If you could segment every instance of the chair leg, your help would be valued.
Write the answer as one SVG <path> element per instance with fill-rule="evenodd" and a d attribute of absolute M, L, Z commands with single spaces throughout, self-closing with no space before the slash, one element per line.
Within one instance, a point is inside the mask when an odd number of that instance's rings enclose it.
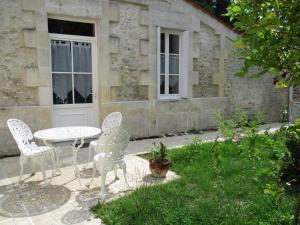
<path fill-rule="evenodd" d="M 92 161 L 91 160 L 93 148 L 93 147 L 90 143 L 89 148 L 89 153 L 88 162 Z"/>
<path fill-rule="evenodd" d="M 124 179 L 128 189 L 132 189 L 131 188 L 128 183 L 127 176 L 126 166 L 125 162 L 122 166 L 123 170 Z"/>
<path fill-rule="evenodd" d="M 51 179 L 53 179 L 56 169 L 56 165 L 54 157 L 54 152 L 51 150 L 50 154 L 52 166 L 52 175 Z"/>
<path fill-rule="evenodd" d="M 119 178 L 117 174 L 117 166 L 115 164 L 114 168 L 115 180 L 118 180 Z"/>
<path fill-rule="evenodd" d="M 96 170 L 97 170 L 96 166 L 96 162 L 94 161 L 93 161 L 93 172 L 91 180 L 89 184 L 89 188 L 90 187 L 96 175 Z"/>
<path fill-rule="evenodd" d="M 24 160 L 22 154 L 19 159 L 20 167 L 20 174 L 18 182 L 18 184 L 19 186 L 22 179 L 23 171 L 23 165 L 24 161 L 23 163 Z"/>
<path fill-rule="evenodd" d="M 42 173 L 44 182 L 44 184 L 42 185 L 46 186 L 48 184 L 46 175 L 45 166 L 44 162 L 43 161 L 39 163 Z"/>
<path fill-rule="evenodd" d="M 101 186 L 100 197 L 102 200 L 105 199 L 105 198 L 107 194 L 106 187 L 105 188 L 106 176 L 107 172 L 104 170 L 102 170 L 101 173 Z"/>

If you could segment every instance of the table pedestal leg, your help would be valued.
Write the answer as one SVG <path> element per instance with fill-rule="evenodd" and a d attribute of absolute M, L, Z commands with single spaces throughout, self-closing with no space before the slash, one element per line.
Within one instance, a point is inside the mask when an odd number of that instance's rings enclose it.
<path fill-rule="evenodd" d="M 84 138 L 83 140 L 82 138 L 80 143 L 76 148 L 76 144 L 78 140 L 77 138 L 76 141 L 75 139 L 72 146 L 73 158 L 73 163 L 75 176 L 80 179 L 80 176 L 78 164 L 78 150 L 82 147 L 84 143 Z"/>
<path fill-rule="evenodd" d="M 43 140 L 43 143 L 47 146 L 51 148 L 56 158 L 56 163 L 55 161 L 53 170 L 55 171 L 55 175 L 56 174 L 60 172 L 59 169 L 56 168 L 59 167 L 59 162 L 60 164 L 59 160 L 59 156 L 57 150 L 57 148 L 55 147 L 50 143 L 45 140 Z"/>

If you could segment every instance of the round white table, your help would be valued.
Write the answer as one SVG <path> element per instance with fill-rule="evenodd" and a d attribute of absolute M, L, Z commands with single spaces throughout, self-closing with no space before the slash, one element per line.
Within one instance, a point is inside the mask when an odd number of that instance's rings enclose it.
<path fill-rule="evenodd" d="M 55 167 L 59 166 L 59 155 L 57 149 L 54 145 L 54 143 L 65 142 L 72 141 L 73 163 L 75 175 L 76 177 L 80 178 L 80 175 L 77 160 L 77 155 L 78 151 L 83 145 L 85 139 L 94 138 L 98 137 L 102 131 L 100 129 L 95 127 L 79 126 L 71 126 L 69 127 L 60 127 L 41 130 L 34 133 L 34 137 L 39 140 L 42 140 L 45 145 L 52 148 L 56 156 L 56 160 Z M 76 145 L 79 140 L 81 142 Z M 56 172 L 56 168 L 55 169 Z"/>

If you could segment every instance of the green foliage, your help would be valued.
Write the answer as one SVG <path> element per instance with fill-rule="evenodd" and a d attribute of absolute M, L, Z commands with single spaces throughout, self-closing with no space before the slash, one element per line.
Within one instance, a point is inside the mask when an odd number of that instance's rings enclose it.
<path fill-rule="evenodd" d="M 234 111 L 232 119 L 225 119 L 220 113 L 216 113 L 216 121 L 218 129 L 225 139 L 231 139 L 235 137 L 236 136 L 241 136 L 250 138 L 256 136 L 260 125 L 262 122 L 262 115 L 259 113 L 254 113 L 249 116 L 249 113 L 239 108 L 238 108 Z"/>
<path fill-rule="evenodd" d="M 235 45 L 237 52 L 244 60 L 243 67 L 238 75 L 245 76 L 251 66 L 257 66 L 261 68 L 261 72 L 256 75 L 259 76 L 267 73 L 276 76 L 278 86 L 298 85 L 300 82 L 300 4 L 299 0 L 266 0 L 262 1 L 244 0 L 232 0 L 226 15 L 230 18 L 230 21 L 235 21 L 233 24 L 236 29 L 241 32 L 241 36 L 236 41 Z"/>
<path fill-rule="evenodd" d="M 286 144 L 289 150 L 296 165 L 296 166 L 300 167 L 300 118 L 297 118 L 295 124 L 292 125 L 282 130 L 286 137 Z"/>
<path fill-rule="evenodd" d="M 156 146 L 156 143 L 153 143 L 153 146 L 149 148 L 148 149 L 148 150 L 151 154 L 152 155 L 152 159 L 159 163 L 162 163 L 165 159 L 166 161 L 167 153 L 167 149 L 166 145 L 164 145 L 161 141 L 158 146 L 157 144 Z"/>
<path fill-rule="evenodd" d="M 228 18 L 222 15 L 226 13 L 227 13 L 227 7 L 229 6 L 230 2 L 230 0 L 193 0 L 196 2 L 204 8 L 221 19 L 222 20 L 227 23 L 230 24 L 230 22 Z"/>
<path fill-rule="evenodd" d="M 181 178 L 166 184 L 142 187 L 131 193 L 113 202 L 97 206 L 92 209 L 99 218 L 107 225 L 191 225 L 214 225 L 218 224 L 229 225 L 235 224 L 252 225 L 284 225 L 291 224 L 294 199 L 285 193 L 279 182 L 278 174 L 285 160 L 285 143 L 282 134 L 271 135 L 267 133 L 257 137 L 257 158 L 249 157 L 248 153 L 240 151 L 240 146 L 248 142 L 242 138 L 241 143 L 221 142 L 203 143 L 197 138 L 191 144 L 168 152 L 173 163 L 172 170 L 178 174 Z"/>

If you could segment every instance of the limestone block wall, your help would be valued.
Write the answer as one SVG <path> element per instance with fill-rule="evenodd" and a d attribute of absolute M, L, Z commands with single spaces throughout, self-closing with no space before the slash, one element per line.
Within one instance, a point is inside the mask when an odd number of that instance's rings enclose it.
<path fill-rule="evenodd" d="M 0 107 L 24 105 L 38 105 L 38 89 L 32 80 L 34 75 L 33 68 L 35 67 L 37 60 L 36 52 L 31 48 L 26 48 L 24 44 L 24 30 L 31 28 L 31 19 L 24 19 L 24 16 L 29 17 L 33 16 L 29 13 L 23 13 L 22 8 L 21 1 L 0 1 L 0 56 Z M 28 76 L 25 76 L 27 72 Z"/>
<path fill-rule="evenodd" d="M 130 2 L 116 1 L 110 1 L 110 8 L 113 15 L 110 19 L 109 23 L 110 29 L 109 35 L 110 39 L 110 57 L 111 61 L 110 66 L 111 75 L 115 77 L 116 82 L 111 84 L 110 89 L 110 93 L 111 101 L 146 100 L 148 99 L 148 85 L 141 85 L 141 76 L 146 76 L 149 72 L 149 61 L 147 45 L 149 41 L 148 26 L 143 24 L 143 21 L 139 20 L 142 13 L 147 10 L 147 5 L 135 4 Z"/>
<path fill-rule="evenodd" d="M 251 78 L 251 75 L 255 74 L 259 70 L 252 69 L 246 77 L 242 78 L 236 77 L 235 75 L 239 70 L 242 64 L 242 60 L 235 57 L 233 53 L 232 42 L 231 40 L 226 40 L 226 46 L 231 55 L 224 62 L 225 72 L 227 75 L 227 79 L 225 85 L 225 95 L 230 99 L 231 111 L 236 107 L 240 107 L 247 110 L 252 111 L 258 111 L 263 113 L 265 122 L 269 122 L 280 121 L 280 113 L 283 108 L 287 105 L 288 101 L 288 89 L 280 89 L 276 88 L 273 84 L 273 80 L 271 76 L 264 76 L 260 78 L 256 79 Z"/>
<path fill-rule="evenodd" d="M 114 111 L 120 111 L 124 116 L 124 125 L 130 133 L 132 137 L 146 137 L 156 135 L 162 135 L 167 133 L 187 131 L 194 129 L 209 129 L 215 127 L 215 113 L 220 112 L 224 115 L 226 114 L 228 103 L 228 98 L 222 97 L 224 98 L 215 97 L 217 98 L 197 98 L 174 101 L 141 101 L 119 102 L 114 102 L 102 104 L 102 114 L 106 115 Z"/>
<path fill-rule="evenodd" d="M 198 36 L 198 40 L 200 44 L 198 55 L 198 57 L 194 59 L 193 63 L 193 67 L 194 71 L 199 71 L 199 82 L 193 86 L 193 97 L 218 97 L 218 85 L 213 83 L 214 74 L 218 67 L 219 60 L 215 58 L 215 52 L 218 47 L 219 43 L 219 36 L 217 36 L 213 28 L 210 27 L 205 24 L 201 24 L 200 31 Z"/>

